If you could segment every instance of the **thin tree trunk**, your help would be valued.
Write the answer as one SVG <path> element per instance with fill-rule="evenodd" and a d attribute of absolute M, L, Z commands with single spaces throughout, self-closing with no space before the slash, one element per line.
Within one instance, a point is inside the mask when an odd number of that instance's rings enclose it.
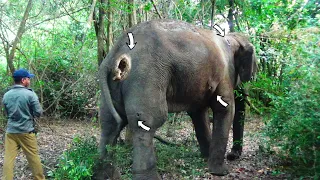
<path fill-rule="evenodd" d="M 129 11 L 128 22 L 129 28 L 136 24 L 137 23 L 136 20 L 136 15 L 135 4 L 134 0 L 128 0 L 129 7 Z"/>
<path fill-rule="evenodd" d="M 229 0 L 229 4 L 230 6 L 228 14 L 228 23 L 230 31 L 231 32 L 235 32 L 234 28 L 233 19 L 234 4 L 234 0 Z"/>
<path fill-rule="evenodd" d="M 113 33 L 112 31 L 113 27 L 112 29 L 113 14 L 113 10 L 111 4 L 111 0 L 108 0 L 108 7 L 109 7 L 107 15 L 108 20 L 107 25 L 107 32 L 106 49 L 106 55 L 109 52 L 113 44 Z"/>
<path fill-rule="evenodd" d="M 15 56 L 15 52 L 17 48 L 17 46 L 20 41 L 25 30 L 26 21 L 27 21 L 29 14 L 32 8 L 32 0 L 29 0 L 25 11 L 24 14 L 23 18 L 20 23 L 17 33 L 17 34 L 12 44 L 12 47 L 10 51 L 9 55 L 7 59 L 7 63 L 12 74 L 15 70 L 15 68 L 13 62 Z"/>
<path fill-rule="evenodd" d="M 86 29 L 89 29 L 91 26 L 91 24 L 93 20 L 93 15 L 96 3 L 96 0 L 93 0 L 90 10 L 90 13 L 88 18 L 87 23 Z"/>
<path fill-rule="evenodd" d="M 106 0 L 100 0 L 101 5 L 99 8 L 99 12 L 98 19 L 97 23 L 95 20 L 95 27 L 97 39 L 98 57 L 98 65 L 100 65 L 106 55 L 106 51 L 105 49 L 106 45 L 104 31 L 104 27 L 105 11 L 103 7 L 107 6 L 106 5 Z"/>
<path fill-rule="evenodd" d="M 215 6 L 216 0 L 212 0 L 211 2 L 212 2 L 211 16 L 211 29 L 213 29 L 214 23 L 215 8 Z"/>
<path fill-rule="evenodd" d="M 237 27 L 238 31 L 241 31 L 240 24 L 238 20 L 238 10 L 237 13 L 236 12 L 234 16 Z"/>
<path fill-rule="evenodd" d="M 151 0 L 152 3 L 157 15 L 158 15 L 159 19 L 162 19 L 162 17 L 155 4 L 153 0 Z"/>
<path fill-rule="evenodd" d="M 201 20 L 200 18 L 202 27 L 204 27 L 204 22 L 203 21 L 205 17 L 205 0 L 201 0 Z"/>

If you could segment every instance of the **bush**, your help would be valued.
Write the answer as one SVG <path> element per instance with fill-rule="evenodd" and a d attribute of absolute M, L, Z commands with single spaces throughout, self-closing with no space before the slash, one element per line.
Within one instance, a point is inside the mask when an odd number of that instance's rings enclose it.
<path fill-rule="evenodd" d="M 299 176 L 312 176 L 319 179 L 320 165 L 320 101 L 320 68 L 319 49 L 317 43 L 319 40 L 319 36 L 315 36 L 319 31 L 317 33 L 308 35 L 300 39 L 295 39 L 291 44 L 290 51 L 288 55 L 281 79 L 279 91 L 270 91 L 266 93 L 271 100 L 272 108 L 270 108 L 270 117 L 266 120 L 266 124 L 264 132 L 267 139 L 265 146 L 267 149 L 272 150 L 280 157 L 288 170 L 292 170 L 293 173 Z M 271 79 L 269 76 L 265 79 Z M 274 87 L 271 83 L 270 87 Z"/>
<path fill-rule="evenodd" d="M 198 149 L 197 143 L 185 145 L 176 146 L 172 146 L 164 145 L 160 143 L 155 143 L 155 150 L 157 158 L 157 169 L 160 174 L 169 174 L 171 179 L 194 179 L 205 173 L 205 169 L 206 163 L 202 157 Z M 132 146 L 126 145 L 118 145 L 114 146 L 107 146 L 108 151 L 113 155 L 112 163 L 116 165 L 119 169 L 123 179 L 132 179 L 132 173 L 131 169 L 132 163 Z"/>
<path fill-rule="evenodd" d="M 56 165 L 59 167 L 52 172 L 49 172 L 49 176 L 53 177 L 53 178 L 58 180 L 62 179 L 67 180 L 67 179 L 74 180 L 82 180 L 91 179 L 93 173 L 93 169 L 98 158 L 97 142 L 95 137 L 86 138 L 82 139 L 79 137 L 75 137 L 73 141 L 71 148 L 63 153 L 59 160 L 59 163 Z"/>
<path fill-rule="evenodd" d="M 279 147 L 278 155 L 285 161 L 290 163 L 291 168 L 300 175 L 304 174 L 315 175 L 319 172 L 320 162 L 320 120 L 320 73 L 315 70 L 312 71 L 303 73 L 303 77 L 298 81 L 290 83 L 291 87 L 291 90 L 287 92 L 286 96 L 276 98 L 274 103 L 275 107 L 272 112 L 272 116 L 271 121 L 267 122 L 266 131 L 267 136 L 270 137 L 269 145 Z"/>

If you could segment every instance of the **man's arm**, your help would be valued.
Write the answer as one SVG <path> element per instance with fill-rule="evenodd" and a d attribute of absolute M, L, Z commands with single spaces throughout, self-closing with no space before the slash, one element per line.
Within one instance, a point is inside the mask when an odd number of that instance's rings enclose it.
<path fill-rule="evenodd" d="M 40 104 L 38 97 L 34 92 L 32 98 L 31 96 L 31 101 L 30 103 L 32 112 L 31 112 L 34 117 L 40 117 L 42 115 L 43 111 L 43 110 Z"/>
<path fill-rule="evenodd" d="M 8 115 L 5 105 L 4 99 L 2 99 L 0 105 L 0 110 L 3 116 L 7 116 Z"/>

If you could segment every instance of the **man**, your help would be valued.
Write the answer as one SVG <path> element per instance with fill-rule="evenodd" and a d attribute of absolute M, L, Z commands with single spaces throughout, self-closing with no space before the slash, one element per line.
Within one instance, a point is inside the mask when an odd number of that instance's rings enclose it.
<path fill-rule="evenodd" d="M 28 88 L 30 84 L 30 78 L 34 77 L 34 74 L 30 74 L 27 70 L 23 69 L 19 69 L 13 73 L 13 77 L 15 84 L 9 91 L 5 93 L 3 98 L 3 102 L 8 119 L 6 132 L 5 139 L 5 151 L 3 169 L 3 180 L 13 180 L 13 172 L 14 162 L 17 155 L 19 149 L 21 148 L 26 156 L 26 157 L 31 168 L 34 179 L 39 180 L 45 179 L 42 166 L 38 152 L 38 148 L 33 119 L 40 116 L 43 110 L 42 109 L 37 96 L 32 90 Z"/>

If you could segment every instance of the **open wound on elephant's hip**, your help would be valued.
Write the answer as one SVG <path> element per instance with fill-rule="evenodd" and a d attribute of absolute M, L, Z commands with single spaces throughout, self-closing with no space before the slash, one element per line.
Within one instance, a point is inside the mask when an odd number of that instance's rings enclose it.
<path fill-rule="evenodd" d="M 124 54 L 123 54 L 116 60 L 114 69 L 113 70 L 113 80 L 116 81 L 120 81 L 125 79 L 128 75 L 131 69 L 131 59 L 128 55 Z"/>

